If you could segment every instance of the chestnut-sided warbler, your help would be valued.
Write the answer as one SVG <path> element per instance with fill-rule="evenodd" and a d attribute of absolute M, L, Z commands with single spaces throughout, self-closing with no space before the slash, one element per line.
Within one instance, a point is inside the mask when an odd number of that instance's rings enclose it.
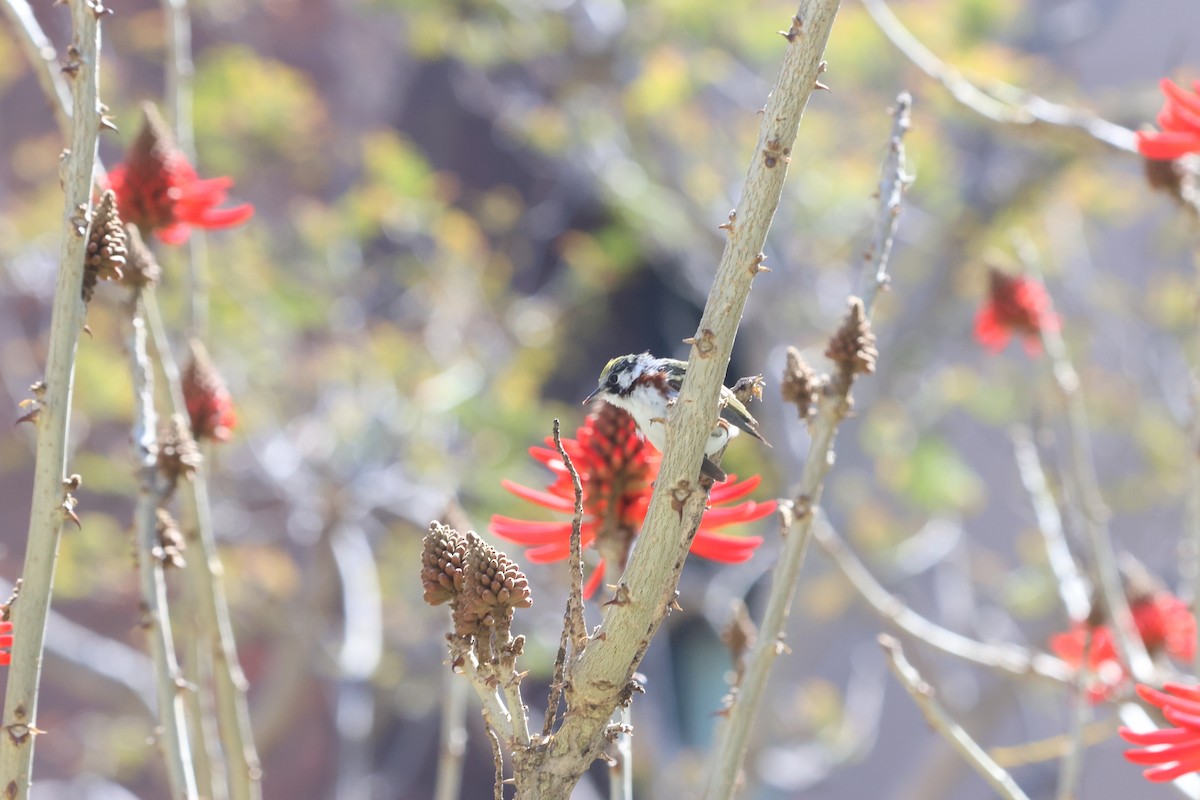
<path fill-rule="evenodd" d="M 599 399 L 628 412 L 634 419 L 644 438 L 662 453 L 665 446 L 668 408 L 678 397 L 688 363 L 676 359 L 658 358 L 645 352 L 626 355 L 610 360 L 601 372 L 597 388 L 584 400 L 584 404 Z M 742 430 L 770 446 L 759 432 L 757 421 L 729 388 L 722 386 L 720 397 L 721 416 L 706 442 L 702 473 L 718 481 L 724 481 L 727 475 L 708 457 L 719 452 Z"/>

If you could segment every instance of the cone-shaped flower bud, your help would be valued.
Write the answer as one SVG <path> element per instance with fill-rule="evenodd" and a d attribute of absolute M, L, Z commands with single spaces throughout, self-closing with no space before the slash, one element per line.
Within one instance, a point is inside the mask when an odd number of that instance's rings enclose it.
<path fill-rule="evenodd" d="M 789 347 L 786 354 L 786 364 L 781 383 L 781 393 L 784 401 L 796 405 L 801 420 L 807 421 L 813 416 L 818 398 L 817 391 L 820 380 L 816 373 L 804 360 L 799 351 L 793 347 Z"/>
<path fill-rule="evenodd" d="M 202 343 L 193 339 L 190 344 L 191 357 L 181 377 L 184 399 L 191 422 L 193 436 L 198 440 L 206 438 L 216 441 L 227 441 L 238 421 L 231 396 L 223 380 L 210 359 Z"/>
<path fill-rule="evenodd" d="M 110 190 L 103 193 L 96 205 L 86 247 L 83 282 L 81 294 L 84 302 L 90 302 L 97 282 L 101 280 L 120 280 L 127 262 L 127 246 L 125 230 L 118 212 L 115 194 Z"/>
<path fill-rule="evenodd" d="M 466 557 L 465 538 L 452 528 L 433 522 L 423 540 L 421 579 L 426 604 L 435 605 L 454 601 L 463 587 L 463 568 Z"/>
<path fill-rule="evenodd" d="M 505 553 L 499 552 L 470 531 L 466 535 L 466 559 L 463 569 L 463 585 L 456 601 L 454 618 L 456 634 L 460 636 L 478 635 L 489 630 L 494 630 L 506 636 L 516 608 L 528 608 L 532 603 L 527 577 Z"/>
<path fill-rule="evenodd" d="M 829 342 L 825 355 L 838 365 L 844 375 L 865 374 L 873 373 L 878 354 L 875 345 L 875 339 L 861 299 L 851 296 L 849 303 L 850 309 L 840 328 Z"/>
<path fill-rule="evenodd" d="M 233 181 L 226 177 L 202 180 L 180 149 L 155 107 L 148 103 L 143 105 L 143 127 L 127 153 L 125 161 L 111 170 L 108 176 L 109 186 L 117 195 L 126 220 L 136 224 L 146 236 L 152 231 L 167 244 L 179 244 L 188 239 L 191 227 L 215 229 L 239 225 L 251 217 L 254 209 L 249 204 L 217 209 L 225 200 Z"/>
<path fill-rule="evenodd" d="M 140 230 L 135 224 L 126 223 L 125 227 L 127 252 L 123 281 L 136 288 L 144 288 L 155 284 L 161 279 L 161 269 L 156 259 L 142 238 Z"/>
<path fill-rule="evenodd" d="M 202 462 L 202 457 L 188 425 L 181 415 L 175 414 L 166 419 L 160 427 L 159 434 L 158 470 L 171 487 L 175 486 L 181 478 L 189 478 Z"/>

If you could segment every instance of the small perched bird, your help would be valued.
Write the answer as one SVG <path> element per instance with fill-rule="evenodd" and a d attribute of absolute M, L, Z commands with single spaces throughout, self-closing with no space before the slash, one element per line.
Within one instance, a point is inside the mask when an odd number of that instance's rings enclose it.
<path fill-rule="evenodd" d="M 601 372 L 597 388 L 584 400 L 584 404 L 599 399 L 626 411 L 633 417 L 645 439 L 662 453 L 665 445 L 668 408 L 678 397 L 688 363 L 676 359 L 658 358 L 645 352 L 626 355 L 610 360 Z M 722 449 L 742 430 L 770 446 L 759 432 L 757 421 L 728 387 L 722 386 L 720 398 L 721 416 L 706 443 L 702 473 L 718 481 L 724 481 L 727 475 L 708 458 Z"/>

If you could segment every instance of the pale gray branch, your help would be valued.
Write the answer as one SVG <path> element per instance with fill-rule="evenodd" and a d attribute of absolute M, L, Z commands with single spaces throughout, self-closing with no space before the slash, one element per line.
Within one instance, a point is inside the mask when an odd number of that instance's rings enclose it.
<path fill-rule="evenodd" d="M 1028 796 L 1024 793 L 1008 773 L 997 764 L 991 758 L 965 730 L 954 721 L 936 699 L 934 690 L 905 658 L 900 643 L 894 638 L 886 634 L 881 634 L 878 641 L 884 650 L 893 673 L 917 704 L 926 720 L 992 787 L 1000 796 L 1009 800 L 1029 800 Z"/>
<path fill-rule="evenodd" d="M 66 469 L 67 439 L 74 378 L 75 353 L 86 310 L 81 295 L 99 127 L 99 63 L 100 29 L 94 7 L 86 0 L 70 0 L 73 36 L 68 65 L 73 72 L 70 153 L 61 165 L 65 198 L 58 275 L 53 304 L 44 385 L 38 393 L 37 444 L 33 493 L 23 573 L 24 588 L 12 611 L 15 637 L 4 705 L 3 727 L 7 735 L 0 737 L 0 768 L 11 798 L 22 800 L 28 797 L 37 721 L 38 696 L 47 613 L 49 609 L 59 537 L 73 499 L 69 498 Z"/>
<path fill-rule="evenodd" d="M 1083 134 L 1111 148 L 1128 153 L 1137 153 L 1134 131 L 1103 119 L 1091 112 L 1055 103 L 1029 92 L 998 81 L 991 81 L 988 89 L 981 89 L 935 55 L 906 28 L 883 0 L 862 0 L 864 6 L 885 36 L 915 65 L 928 76 L 942 84 L 959 103 L 992 122 L 1025 127 L 1040 125 Z"/>

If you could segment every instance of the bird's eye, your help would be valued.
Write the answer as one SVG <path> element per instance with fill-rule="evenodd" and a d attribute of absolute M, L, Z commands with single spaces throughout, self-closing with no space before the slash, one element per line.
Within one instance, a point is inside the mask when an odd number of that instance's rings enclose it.
<path fill-rule="evenodd" d="M 618 374 L 614 372 L 609 375 L 607 382 L 611 386 L 617 386 L 619 378 Z"/>

